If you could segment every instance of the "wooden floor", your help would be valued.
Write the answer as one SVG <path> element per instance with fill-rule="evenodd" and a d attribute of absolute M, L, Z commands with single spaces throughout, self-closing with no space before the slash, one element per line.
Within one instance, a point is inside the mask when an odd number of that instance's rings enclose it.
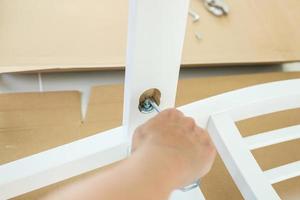
<path fill-rule="evenodd" d="M 121 124 L 122 116 L 123 94 L 123 85 L 111 85 L 109 86 L 97 86 L 92 89 L 91 96 L 86 119 L 82 122 L 81 118 L 80 97 L 80 93 L 76 91 L 39 93 L 7 94 L 0 95 L 0 163 L 4 163 L 73 141 L 117 126 Z M 209 78 L 181 80 L 178 87 L 177 106 L 182 105 L 224 92 L 260 83 L 296 78 L 300 78 L 300 73 L 292 72 L 294 73 L 270 73 L 251 75 L 227 76 Z M 218 157 L 210 174 L 203 178 L 202 185 L 202 189 L 205 195 L 208 200 L 227 200 L 243 199 L 225 168 L 223 163 Z M 291 125 L 300 124 L 300 110 L 292 110 L 238 122 L 238 126 L 244 136 Z M 262 169 L 267 169 L 293 161 L 300 160 L 300 141 L 296 140 L 260 149 L 253 151 L 254 155 Z M 283 199 L 295 200 L 300 198 L 300 177 L 299 177 L 273 185 Z M 72 182 L 82 178 L 84 176 L 80 176 L 59 184 L 54 185 L 22 196 L 15 199 L 36 199 L 46 193 L 57 189 L 67 182 Z M 99 169 L 88 174 L 96 173 Z"/>

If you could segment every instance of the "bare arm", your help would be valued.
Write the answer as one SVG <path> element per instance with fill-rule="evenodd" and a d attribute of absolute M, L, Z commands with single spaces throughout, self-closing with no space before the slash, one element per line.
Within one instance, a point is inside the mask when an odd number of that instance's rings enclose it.
<path fill-rule="evenodd" d="M 203 129 L 199 128 L 191 118 L 186 117 L 180 112 L 174 109 L 164 111 L 141 126 L 135 131 L 133 145 L 133 151 L 132 156 L 106 172 L 97 174 L 80 182 L 70 185 L 55 193 L 49 195 L 46 199 L 70 199 L 74 200 L 89 199 L 117 200 L 121 199 L 140 200 L 167 200 L 172 190 L 182 187 L 205 175 L 210 170 L 216 154 L 214 147 L 208 135 Z"/>

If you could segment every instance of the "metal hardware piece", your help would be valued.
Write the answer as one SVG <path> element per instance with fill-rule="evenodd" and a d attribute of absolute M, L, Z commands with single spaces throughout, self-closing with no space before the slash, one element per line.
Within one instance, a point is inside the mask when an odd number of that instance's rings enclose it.
<path fill-rule="evenodd" d="M 139 104 L 139 108 L 140 112 L 144 113 L 146 114 L 154 112 L 152 111 L 157 111 L 155 112 L 160 113 L 161 111 L 161 110 L 156 102 L 153 98 L 149 97 L 148 99 L 147 97 L 144 101 Z"/>
<path fill-rule="evenodd" d="M 144 102 L 143 102 L 139 104 L 139 108 L 140 112 L 145 113 L 143 114 L 147 114 L 153 112 L 154 110 L 158 112 L 159 113 L 161 111 L 157 104 L 154 102 L 155 101 L 151 99 L 153 98 L 147 98 L 149 99 L 145 99 Z"/>
<path fill-rule="evenodd" d="M 156 104 L 156 109 L 160 109 L 158 107 L 160 104 L 161 93 L 159 89 L 155 88 L 151 88 L 143 92 L 139 99 L 139 105 L 138 107 L 139 111 L 145 114 L 150 113 L 155 109 L 154 107 Z M 151 102 L 155 102 L 155 105 L 151 103 Z M 157 110 L 155 111 L 159 112 L 161 111 Z"/>
<path fill-rule="evenodd" d="M 195 32 L 195 36 L 198 40 L 202 40 L 203 38 L 202 34 L 199 32 Z"/>
<path fill-rule="evenodd" d="M 192 18 L 194 23 L 198 21 L 199 21 L 200 17 L 198 13 L 195 11 L 191 9 L 189 10 L 189 14 Z"/>
<path fill-rule="evenodd" d="M 203 0 L 204 6 L 205 4 L 206 9 L 216 16 L 223 16 L 228 14 L 229 12 L 229 6 L 223 1 L 225 0 Z"/>
<path fill-rule="evenodd" d="M 198 179 L 198 180 L 194 182 L 194 183 L 184 187 L 180 189 L 182 192 L 187 192 L 198 187 L 200 187 L 200 179 Z"/>

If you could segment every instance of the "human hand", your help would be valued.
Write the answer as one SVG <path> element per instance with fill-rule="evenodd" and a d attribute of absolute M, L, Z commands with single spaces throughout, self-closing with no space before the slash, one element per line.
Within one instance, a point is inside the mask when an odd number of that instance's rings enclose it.
<path fill-rule="evenodd" d="M 172 187 L 179 188 L 190 184 L 197 180 L 209 172 L 215 159 L 216 152 L 213 144 L 207 132 L 196 125 L 195 121 L 191 118 L 183 116 L 183 113 L 175 109 L 168 109 L 163 111 L 135 130 L 133 141 L 133 154 L 139 154 L 148 159 L 147 167 L 162 171 L 164 176 L 163 178 L 171 181 Z"/>

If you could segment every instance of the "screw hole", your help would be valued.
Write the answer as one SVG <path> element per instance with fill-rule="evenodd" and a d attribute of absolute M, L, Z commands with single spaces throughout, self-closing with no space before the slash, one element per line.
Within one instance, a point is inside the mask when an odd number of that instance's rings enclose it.
<path fill-rule="evenodd" d="M 139 100 L 139 104 L 138 108 L 140 112 L 145 113 L 150 113 L 154 110 L 152 106 L 149 102 L 149 99 L 153 100 L 157 105 L 160 105 L 161 93 L 158 89 L 154 88 L 152 88 L 147 90 L 140 96 Z"/>

